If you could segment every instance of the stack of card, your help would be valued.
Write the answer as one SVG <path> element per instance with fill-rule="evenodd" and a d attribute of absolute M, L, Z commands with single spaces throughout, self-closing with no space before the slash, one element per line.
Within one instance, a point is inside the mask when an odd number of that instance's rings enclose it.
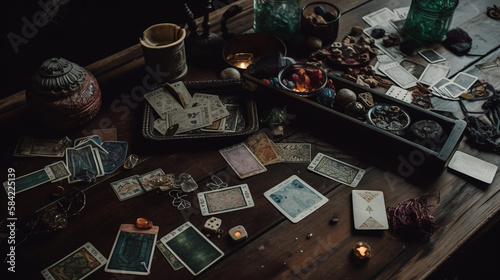
<path fill-rule="evenodd" d="M 151 186 L 151 181 L 165 174 L 165 172 L 160 168 L 159 168 L 145 174 L 139 175 L 134 175 L 111 183 L 111 186 L 120 201 L 126 200 L 133 197 L 143 194 L 154 189 L 152 185 Z"/>
<path fill-rule="evenodd" d="M 128 143 L 121 141 L 109 141 L 101 143 L 101 138 L 95 135 L 85 137 L 74 140 L 74 147 L 66 149 L 66 163 L 71 174 L 71 175 L 68 179 L 68 183 L 81 182 L 79 181 L 90 182 L 96 178 L 114 172 L 124 162 L 127 153 Z"/>
<path fill-rule="evenodd" d="M 155 119 L 153 127 L 162 135 L 179 134 L 196 130 L 208 132 L 235 132 L 239 113 L 239 104 L 224 104 L 221 100 L 218 95 L 200 93 L 196 93 L 192 97 L 182 81 L 158 88 L 145 94 L 146 99 L 159 116 L 159 118 Z"/>
<path fill-rule="evenodd" d="M 472 75 L 463 72 L 459 72 L 453 79 L 442 78 L 433 84 L 429 87 L 434 95 L 447 99 L 456 100 L 460 97 L 461 94 L 466 93 L 469 89 L 478 79 L 478 78 Z"/>
<path fill-rule="evenodd" d="M 35 138 L 27 136 L 21 136 L 18 140 L 14 153 L 14 156 L 27 157 L 33 156 L 52 157 L 63 157 L 65 153 L 65 149 L 55 149 L 60 140 L 45 139 Z"/>
<path fill-rule="evenodd" d="M 308 163 L 311 159 L 311 145 L 306 143 L 275 143 L 269 138 L 265 132 L 260 132 L 249 137 L 242 143 L 223 149 L 219 151 L 224 158 L 240 178 L 246 178 L 267 171 L 265 166 L 277 163 L 285 162 L 290 163 Z"/>

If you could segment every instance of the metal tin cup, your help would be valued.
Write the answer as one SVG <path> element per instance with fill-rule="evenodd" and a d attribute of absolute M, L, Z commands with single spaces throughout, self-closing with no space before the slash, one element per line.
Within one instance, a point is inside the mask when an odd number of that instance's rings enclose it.
<path fill-rule="evenodd" d="M 301 31 L 304 35 L 317 37 L 325 43 L 333 42 L 337 38 L 341 15 L 339 8 L 332 4 L 327 2 L 320 1 L 318 2 L 313 2 L 306 5 L 302 8 Z"/>
<path fill-rule="evenodd" d="M 162 74 L 160 76 L 164 77 L 167 82 L 174 82 L 183 78 L 187 73 L 186 53 L 185 50 L 184 40 L 186 36 L 186 30 L 172 23 L 162 23 L 151 26 L 144 31 L 142 38 L 140 38 L 146 66 L 151 68 L 154 72 Z"/>

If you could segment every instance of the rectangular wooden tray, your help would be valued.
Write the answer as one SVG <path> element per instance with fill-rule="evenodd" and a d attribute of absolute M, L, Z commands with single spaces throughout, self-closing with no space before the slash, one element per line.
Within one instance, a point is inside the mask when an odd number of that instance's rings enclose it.
<path fill-rule="evenodd" d="M 412 139 L 410 137 L 397 135 L 365 122 L 358 120 L 338 111 L 319 104 L 315 99 L 310 99 L 298 96 L 290 92 L 263 82 L 259 79 L 243 73 L 243 87 L 254 92 L 260 99 L 264 99 L 268 102 L 284 103 L 291 111 L 309 118 L 313 121 L 325 123 L 330 130 L 341 132 L 340 137 L 354 136 L 356 140 L 360 140 L 375 148 L 381 148 L 388 152 L 395 153 L 396 157 L 402 156 L 401 160 L 406 164 L 412 165 L 411 168 L 428 167 L 441 169 L 445 167 L 462 139 L 466 125 L 465 121 L 452 119 L 408 103 L 368 88 L 359 85 L 347 80 L 329 75 L 337 91 L 343 88 L 349 88 L 357 94 L 364 92 L 370 92 L 376 104 L 384 103 L 398 106 L 410 115 L 411 123 L 421 120 L 434 120 L 442 126 L 444 136 L 438 144 L 437 141 Z"/>
<path fill-rule="evenodd" d="M 240 80 L 217 80 L 215 81 L 207 81 L 185 82 L 185 85 L 192 95 L 196 93 L 218 94 L 220 97 L 229 96 L 239 104 L 240 117 L 243 117 L 243 122 L 235 132 L 226 132 L 222 133 L 210 132 L 205 132 L 198 130 L 177 135 L 163 135 L 154 129 L 153 125 L 155 119 L 159 118 L 158 115 L 146 100 L 142 125 L 142 134 L 144 138 L 157 142 L 167 142 L 176 141 L 189 142 L 201 140 L 206 141 L 219 141 L 223 140 L 232 141 L 239 141 L 258 130 L 259 126 L 256 103 L 251 97 L 247 91 L 243 90 Z"/>

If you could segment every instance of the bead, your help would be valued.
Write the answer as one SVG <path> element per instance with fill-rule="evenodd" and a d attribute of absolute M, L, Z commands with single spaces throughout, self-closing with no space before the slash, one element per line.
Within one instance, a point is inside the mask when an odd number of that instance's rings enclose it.
<path fill-rule="evenodd" d="M 330 221 L 330 223 L 335 224 L 337 224 L 339 220 L 337 216 L 334 216 Z"/>
<path fill-rule="evenodd" d="M 128 156 L 124 163 L 123 167 L 126 169 L 131 169 L 135 167 L 139 159 L 138 155 L 132 154 Z"/>
<path fill-rule="evenodd" d="M 136 227 L 140 229 L 149 229 L 153 227 L 153 222 L 147 219 L 143 218 L 139 218 L 137 219 L 136 220 Z"/>
<path fill-rule="evenodd" d="M 313 235 L 313 233 L 309 233 L 306 237 L 307 239 L 311 239 Z"/>
<path fill-rule="evenodd" d="M 323 90 L 318 97 L 318 102 L 324 106 L 331 108 L 333 108 L 336 94 L 335 90 L 334 90 L 331 88 L 327 88 Z"/>
<path fill-rule="evenodd" d="M 322 44 L 322 40 L 316 37 L 309 37 L 307 41 L 307 43 L 310 49 L 314 51 L 321 49 L 323 42 Z"/>
<path fill-rule="evenodd" d="M 349 103 L 356 101 L 357 97 L 355 93 L 351 90 L 346 88 L 341 88 L 337 93 L 336 98 L 335 96 L 335 101 L 338 107 L 343 110 Z"/>

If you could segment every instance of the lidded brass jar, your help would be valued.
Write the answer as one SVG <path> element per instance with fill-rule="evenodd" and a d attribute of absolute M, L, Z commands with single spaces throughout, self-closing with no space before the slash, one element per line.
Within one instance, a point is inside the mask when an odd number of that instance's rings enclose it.
<path fill-rule="evenodd" d="M 100 88 L 96 79 L 89 71 L 78 65 L 63 58 L 51 58 L 44 61 L 41 66 L 32 78 L 31 84 L 26 91 L 26 97 L 28 104 L 30 104 L 34 110 L 37 118 L 44 124 L 53 129 L 65 129 L 78 127 L 89 121 L 96 116 L 100 108 L 102 100 Z"/>

